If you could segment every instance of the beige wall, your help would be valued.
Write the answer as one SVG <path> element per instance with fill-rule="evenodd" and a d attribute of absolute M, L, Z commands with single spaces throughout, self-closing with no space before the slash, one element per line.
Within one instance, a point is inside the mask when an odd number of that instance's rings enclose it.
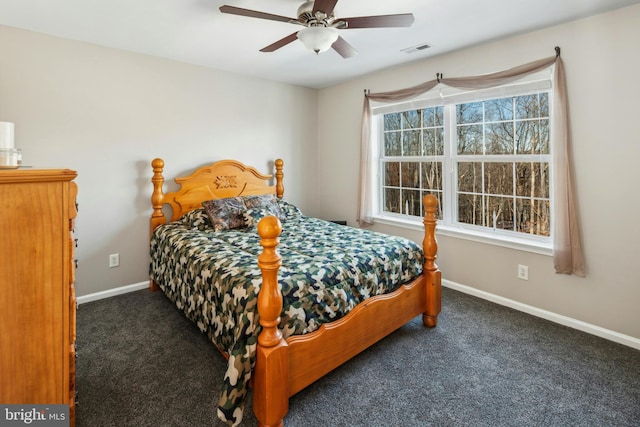
<path fill-rule="evenodd" d="M 348 83 L 321 90 L 319 105 L 319 170 L 333 173 L 322 173 L 319 197 L 320 217 L 343 218 L 355 224 L 360 123 L 364 88 L 376 92 L 408 87 L 434 78 L 438 71 L 449 77 L 465 76 L 494 72 L 553 55 L 555 45 L 561 47 L 567 75 L 579 203 L 588 275 L 586 279 L 555 274 L 550 257 L 440 235 L 439 265 L 446 280 L 640 339 L 640 276 L 635 268 L 640 262 L 638 256 L 640 201 L 636 174 L 640 157 L 640 139 L 638 130 L 640 58 L 638 47 L 640 36 L 640 5 L 532 33 L 490 43 L 366 76 Z M 421 240 L 421 233 L 396 227 L 377 225 L 375 229 Z M 516 278 L 517 263 L 529 265 L 529 281 L 523 281 Z"/>
<path fill-rule="evenodd" d="M 150 215 L 151 174 L 150 161 L 155 157 L 165 158 L 167 178 L 189 174 L 193 167 L 226 158 L 237 158 L 266 172 L 275 158 L 280 156 L 285 162 L 285 187 L 287 198 L 311 213 L 315 213 L 317 100 L 316 90 L 249 78 L 180 63 L 0 26 L 0 121 L 15 122 L 16 147 L 23 150 L 24 164 L 36 167 L 67 168 L 78 170 L 79 214 L 76 223 L 78 269 L 76 288 L 79 296 L 142 282 L 148 280 L 148 219 Z M 108 256 L 112 253 L 120 253 L 120 268 L 108 268 Z"/>

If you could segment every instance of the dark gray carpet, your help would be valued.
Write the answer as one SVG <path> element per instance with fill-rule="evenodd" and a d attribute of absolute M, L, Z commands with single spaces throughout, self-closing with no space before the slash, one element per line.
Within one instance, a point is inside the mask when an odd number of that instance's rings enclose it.
<path fill-rule="evenodd" d="M 285 421 L 286 426 L 580 426 L 640 426 L 640 352 L 636 350 L 448 289 L 443 289 L 443 310 L 436 329 L 425 329 L 418 317 L 382 341 L 290 399 L 290 409 Z M 77 426 L 222 426 L 215 414 L 220 382 L 225 369 L 225 361 L 210 342 L 161 293 L 144 290 L 82 305 L 78 309 L 77 354 Z M 249 400 L 243 425 L 256 425 Z"/>

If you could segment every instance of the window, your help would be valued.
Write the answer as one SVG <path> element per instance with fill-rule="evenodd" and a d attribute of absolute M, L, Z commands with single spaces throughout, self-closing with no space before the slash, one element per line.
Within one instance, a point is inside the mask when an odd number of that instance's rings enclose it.
<path fill-rule="evenodd" d="M 383 131 L 381 157 L 382 185 L 381 212 L 402 214 L 410 216 L 424 216 L 422 199 L 427 192 L 436 193 L 441 202 L 443 181 L 442 174 L 444 159 L 444 107 L 436 107 L 385 114 L 383 118 Z"/>
<path fill-rule="evenodd" d="M 438 216 L 443 226 L 463 232 L 479 234 L 494 238 L 533 241 L 550 245 L 551 219 L 551 158 L 549 110 L 551 90 L 519 90 L 511 88 L 507 97 L 497 91 L 459 95 L 394 106 L 374 111 L 377 117 L 379 188 L 377 218 L 406 221 L 420 221 L 424 213 L 422 199 L 426 193 L 435 193 L 440 201 Z"/>

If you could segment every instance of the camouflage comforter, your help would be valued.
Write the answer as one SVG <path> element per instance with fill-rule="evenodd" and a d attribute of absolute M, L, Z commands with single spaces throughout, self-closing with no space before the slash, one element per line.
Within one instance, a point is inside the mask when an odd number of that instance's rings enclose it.
<path fill-rule="evenodd" d="M 218 416 L 229 424 L 239 424 L 255 357 L 259 327 L 257 311 L 257 296 L 261 283 L 261 275 L 256 259 L 262 249 L 255 225 L 246 228 L 214 232 L 203 209 L 196 209 L 175 222 L 158 227 L 152 235 L 150 276 L 173 302 L 220 349 L 230 355 L 219 402 Z M 283 308 L 280 327 L 285 337 L 312 332 L 322 324 L 341 318 L 360 302 L 373 295 L 387 293 L 422 273 L 423 254 L 421 247 L 405 239 L 339 225 L 305 216 L 294 206 L 279 200 L 283 215 L 283 229 L 278 250 L 282 258 L 279 280 L 283 296 Z"/>

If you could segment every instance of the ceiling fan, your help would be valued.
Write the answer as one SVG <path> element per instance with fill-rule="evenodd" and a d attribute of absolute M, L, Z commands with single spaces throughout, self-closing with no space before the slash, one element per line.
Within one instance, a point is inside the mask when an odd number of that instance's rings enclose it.
<path fill-rule="evenodd" d="M 358 52 L 338 34 L 338 30 L 347 29 L 392 27 L 408 27 L 415 21 L 412 13 L 356 17 L 346 18 L 335 18 L 334 9 L 338 0 L 311 0 L 303 3 L 298 9 L 296 19 L 283 16 L 225 5 L 220 7 L 220 12 L 231 14 L 295 24 L 305 27 L 261 49 L 260 52 L 272 52 L 298 39 L 309 49 L 317 53 L 326 51 L 331 47 L 344 58 L 349 58 Z"/>

